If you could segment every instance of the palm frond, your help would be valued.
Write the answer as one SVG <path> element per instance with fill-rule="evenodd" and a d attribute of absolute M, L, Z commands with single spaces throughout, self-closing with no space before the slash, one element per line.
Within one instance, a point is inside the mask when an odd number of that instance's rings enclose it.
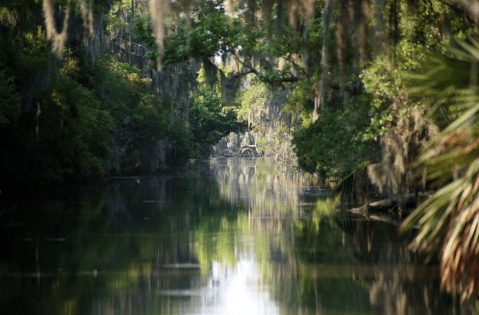
<path fill-rule="evenodd" d="M 447 103 L 441 103 L 455 119 L 429 143 L 424 152 L 418 159 L 415 166 L 426 169 L 428 179 L 443 187 L 416 209 L 405 221 L 401 227 L 402 232 L 416 224 L 420 224 L 420 231 L 411 245 L 412 250 L 425 250 L 432 254 L 440 248 L 441 262 L 441 287 L 452 293 L 461 293 L 463 299 L 479 293 L 479 95 L 477 87 L 477 64 L 479 60 L 479 42 L 472 40 L 468 43 L 458 40 L 460 49 L 451 50 L 457 59 L 435 56 L 421 74 L 416 74 L 413 79 L 416 83 L 415 91 L 439 98 L 447 98 Z"/>

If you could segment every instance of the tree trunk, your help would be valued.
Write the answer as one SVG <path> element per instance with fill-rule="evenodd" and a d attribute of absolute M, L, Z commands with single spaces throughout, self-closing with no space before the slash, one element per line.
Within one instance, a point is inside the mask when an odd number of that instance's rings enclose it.
<path fill-rule="evenodd" d="M 187 92 L 186 92 L 185 96 L 184 105 L 183 117 L 185 122 L 186 130 L 186 132 L 188 132 L 189 122 L 189 96 Z"/>
<path fill-rule="evenodd" d="M 312 118 L 312 122 L 316 121 L 319 116 L 319 112 L 323 107 L 325 102 L 326 96 L 326 90 L 328 74 L 328 50 L 327 41 L 329 36 L 332 13 L 333 12 L 334 0 L 327 0 L 323 13 L 322 20 L 323 18 L 323 43 L 321 53 L 321 78 L 319 84 L 319 91 L 316 89 L 316 93 L 320 92 L 315 99 L 314 104 L 314 108 Z"/>

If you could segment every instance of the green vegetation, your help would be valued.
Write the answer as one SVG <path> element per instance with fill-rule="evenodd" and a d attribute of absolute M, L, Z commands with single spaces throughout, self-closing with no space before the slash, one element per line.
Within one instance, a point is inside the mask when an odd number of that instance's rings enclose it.
<path fill-rule="evenodd" d="M 193 145 L 199 157 L 207 157 L 211 146 L 216 144 L 222 137 L 226 136 L 231 132 L 238 132 L 246 128 L 246 124 L 237 118 L 237 111 L 239 107 L 239 103 L 227 104 L 225 100 L 214 87 L 210 87 L 206 84 L 201 84 L 196 91 L 193 92 L 190 99 L 190 118 L 189 122 Z"/>
<path fill-rule="evenodd" d="M 443 244 L 444 287 L 467 298 L 479 292 L 477 270 L 465 268 L 465 262 L 478 259 L 479 238 L 476 203 L 478 187 L 477 118 L 478 16 L 474 0 L 388 1 L 383 0 L 249 1 L 157 1 L 95 0 L 90 8 L 85 1 L 26 0 L 0 3 L 0 131 L 3 140 L 0 158 L 0 190 L 21 183 L 37 185 L 71 182 L 103 182 L 113 173 L 146 173 L 183 165 L 192 157 L 207 157 L 209 146 L 230 131 L 242 129 L 254 105 L 268 109 L 259 114 L 261 123 L 272 124 L 276 138 L 291 131 L 299 164 L 304 170 L 318 174 L 322 179 L 337 182 L 366 167 L 369 180 L 383 196 L 402 195 L 439 186 L 440 190 L 409 218 L 406 225 L 423 224 L 416 246 L 430 251 Z M 285 119 L 281 111 L 291 112 L 288 128 L 270 121 Z M 264 147 L 280 145 L 265 136 L 258 140 Z M 278 91 L 289 96 L 283 101 Z M 249 123 L 258 131 L 261 125 Z"/>
<path fill-rule="evenodd" d="M 236 119 L 236 111 L 212 90 L 205 86 L 195 91 L 187 90 L 183 93 L 191 94 L 191 111 L 188 116 L 188 106 L 173 106 L 175 92 L 166 88 L 155 93 L 151 78 L 144 77 L 144 70 L 123 62 L 114 61 L 106 46 L 99 47 L 93 42 L 81 39 L 87 23 L 84 10 L 74 5 L 71 9 L 70 26 L 64 41 L 59 34 L 51 37 L 47 18 L 45 24 L 42 14 L 42 2 L 25 0 L 21 7 L 16 3 L 4 3 L 0 6 L 1 18 L 0 36 L 2 43 L 0 50 L 0 131 L 3 140 L 0 158 L 0 190 L 23 185 L 55 185 L 67 182 L 85 184 L 106 181 L 109 176 L 117 174 L 148 173 L 185 165 L 191 157 L 208 156 L 208 146 L 230 131 L 242 129 L 242 124 Z M 109 11 L 114 12 L 129 7 L 124 1 L 95 1 L 94 14 L 95 21 L 101 21 Z M 128 27 L 129 32 L 120 32 L 127 38 L 139 39 L 138 34 L 132 34 L 131 23 L 123 23 L 112 13 L 112 23 L 107 27 L 111 35 Z M 66 18 L 61 3 L 56 3 L 50 7 L 55 18 Z M 105 25 L 95 26 L 95 35 L 99 40 Z M 189 68 L 185 68 L 184 74 L 195 76 Z M 136 21 L 141 22 L 141 15 Z"/>
<path fill-rule="evenodd" d="M 427 64 L 414 81 L 418 84 L 416 90 L 427 95 L 434 95 L 436 111 L 444 110 L 452 121 L 428 146 L 428 150 L 424 152 L 418 160 L 418 166 L 426 170 L 427 178 L 435 183 L 439 188 L 435 194 L 427 200 L 404 222 L 403 229 L 410 228 L 412 224 L 421 223 L 422 229 L 412 245 L 414 249 L 422 249 L 434 254 L 440 247 L 441 259 L 441 269 L 444 275 L 441 284 L 448 292 L 462 294 L 462 300 L 477 295 L 479 279 L 477 275 L 475 263 L 478 259 L 479 237 L 478 219 L 479 177 L 478 125 L 477 120 L 479 108 L 479 91 L 477 87 L 479 54 L 479 42 L 473 40 L 470 43 L 458 40 L 459 48 L 452 51 L 455 59 L 438 56 L 434 59 L 435 63 Z M 444 80 L 443 72 L 449 72 L 448 80 Z M 442 122 L 445 117 L 440 115 Z"/>
<path fill-rule="evenodd" d="M 318 173 L 323 179 L 334 178 L 342 178 L 353 170 L 364 166 L 377 154 L 377 150 L 370 150 L 375 147 L 371 141 L 363 141 L 360 133 L 370 126 L 368 116 L 366 103 L 371 99 L 367 96 L 360 96 L 349 99 L 348 103 L 348 110 L 333 108 L 324 109 L 317 121 L 307 128 L 297 131 L 294 138 L 294 142 L 299 163 L 306 171 Z"/>
<path fill-rule="evenodd" d="M 166 110 L 162 108 L 158 100 L 147 94 L 147 80 L 142 78 L 140 72 L 126 64 L 110 62 L 105 54 L 100 55 L 94 64 L 90 55 L 85 56 L 82 46 L 68 50 L 68 59 L 64 59 L 57 71 L 51 69 L 53 60 L 47 49 L 44 31 L 39 28 L 34 34 L 26 34 L 26 43 L 24 48 L 13 45 L 2 45 L 3 74 L 11 73 L 5 80 L 5 98 L 10 107 L 4 108 L 2 112 L 2 133 L 5 137 L 2 159 L 2 181 L 51 184 L 69 180 L 89 179 L 102 182 L 111 171 L 131 171 L 142 159 L 142 155 L 147 153 L 158 139 L 165 137 L 168 126 Z M 119 157 L 112 155 L 112 150 L 119 150 L 123 153 Z M 17 102 L 14 110 L 12 100 Z"/>

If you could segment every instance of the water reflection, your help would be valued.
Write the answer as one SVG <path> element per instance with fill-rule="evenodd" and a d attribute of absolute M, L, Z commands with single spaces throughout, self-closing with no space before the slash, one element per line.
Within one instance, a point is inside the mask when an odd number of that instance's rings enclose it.
<path fill-rule="evenodd" d="M 439 291 L 438 268 L 421 264 L 424 258 L 410 253 L 406 248 L 412 236 L 398 237 L 395 226 L 337 215 L 325 201 L 328 191 L 318 189 L 312 180 L 271 161 L 259 159 L 218 158 L 208 162 L 191 165 L 186 172 L 172 176 L 157 176 L 118 179 L 106 190 L 74 190 L 57 192 L 30 200 L 20 200 L 18 212 L 0 216 L 2 240 L 0 255 L 0 309 L 6 313 L 23 314 L 382 314 L 451 314 L 471 311 L 472 307 L 460 309 L 457 302 Z"/>
<path fill-rule="evenodd" d="M 212 172 L 220 188 L 220 193 L 222 197 L 229 199 L 230 203 L 254 210 L 255 214 L 261 213 L 261 218 L 266 218 L 268 214 L 277 216 L 281 215 L 296 216 L 314 208 L 312 201 L 316 201 L 317 197 L 323 195 L 329 195 L 331 190 L 317 190 L 317 180 L 310 176 L 299 173 L 296 169 L 292 169 L 273 160 L 269 160 L 253 158 L 214 158 L 209 162 Z"/>

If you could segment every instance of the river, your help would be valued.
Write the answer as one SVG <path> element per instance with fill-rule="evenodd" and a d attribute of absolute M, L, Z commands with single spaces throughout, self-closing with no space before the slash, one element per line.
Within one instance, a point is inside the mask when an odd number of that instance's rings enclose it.
<path fill-rule="evenodd" d="M 394 225 L 347 217 L 327 201 L 330 191 L 318 188 L 312 181 L 274 161 L 263 158 L 216 158 L 208 161 L 189 165 L 187 170 L 171 175 L 116 178 L 107 188 L 53 190 L 36 197 L 26 196 L 19 201 L 16 209 L 0 216 L 2 244 L 0 254 L 0 310 L 4 314 L 229 314 L 453 314 L 458 312 L 457 301 L 439 291 L 438 267 L 433 264 L 424 265 L 421 258 L 406 249 L 413 235 L 399 236 Z"/>

